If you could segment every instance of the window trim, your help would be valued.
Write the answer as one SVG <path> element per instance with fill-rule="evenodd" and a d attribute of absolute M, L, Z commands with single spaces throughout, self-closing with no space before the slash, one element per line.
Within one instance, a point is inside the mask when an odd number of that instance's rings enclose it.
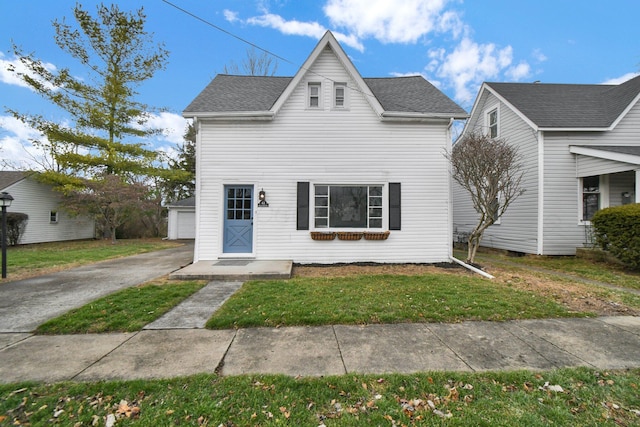
<path fill-rule="evenodd" d="M 375 232 L 388 230 L 389 214 L 389 196 L 387 183 L 353 183 L 349 184 L 341 183 L 330 183 L 319 182 L 310 184 L 309 198 L 311 202 L 309 208 L 311 231 L 350 231 L 354 232 L 375 231 Z M 367 187 L 367 205 L 366 209 L 367 215 L 367 227 L 330 227 L 330 216 L 327 216 L 327 227 L 316 227 L 316 197 L 316 188 L 327 186 L 327 198 L 331 191 L 331 187 Z M 381 204 L 375 207 L 381 208 L 381 227 L 370 227 L 370 221 L 369 210 L 371 197 L 378 197 L 370 195 L 370 187 L 381 187 Z M 330 201 L 327 202 L 327 210 L 330 211 Z M 321 208 L 325 206 L 317 206 Z"/>
<path fill-rule="evenodd" d="M 307 87 L 306 108 L 314 110 L 322 109 L 322 82 L 308 82 Z M 318 105 L 312 105 L 312 98 L 317 97 Z M 317 96 L 313 95 L 312 94 L 312 88 L 317 88 L 318 92 Z"/>
<path fill-rule="evenodd" d="M 491 138 L 498 138 L 500 135 L 500 125 L 499 127 L 500 119 L 499 109 L 497 106 L 488 111 L 485 118 L 486 120 L 487 135 Z M 491 117 L 495 113 L 495 124 L 492 124 Z M 492 131 L 495 126 L 495 135 L 492 135 Z"/>
<path fill-rule="evenodd" d="M 584 194 L 598 194 L 598 208 L 595 212 L 609 207 L 609 180 L 608 175 L 590 175 L 590 176 L 579 177 L 578 190 L 578 221 L 579 225 L 590 225 L 592 221 L 584 218 Z M 598 191 L 584 193 L 584 179 L 594 177 L 598 177 Z"/>

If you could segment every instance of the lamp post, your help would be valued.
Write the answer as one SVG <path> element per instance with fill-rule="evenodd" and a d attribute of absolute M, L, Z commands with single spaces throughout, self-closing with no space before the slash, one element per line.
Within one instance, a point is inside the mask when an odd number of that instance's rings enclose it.
<path fill-rule="evenodd" d="M 7 263 L 6 259 L 7 235 L 7 226 L 6 221 L 7 211 L 7 207 L 9 207 L 14 199 L 10 194 L 6 192 L 2 192 L 0 195 L 0 206 L 2 210 L 1 218 L 2 225 L 1 229 L 1 233 L 2 267 L 2 273 L 1 275 L 2 279 L 7 278 Z"/>

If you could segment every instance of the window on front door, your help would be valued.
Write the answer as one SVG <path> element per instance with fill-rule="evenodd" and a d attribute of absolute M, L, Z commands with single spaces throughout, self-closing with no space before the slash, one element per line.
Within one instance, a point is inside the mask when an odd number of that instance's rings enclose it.
<path fill-rule="evenodd" d="M 350 228 L 365 229 L 369 228 L 376 229 L 382 228 L 383 222 L 383 197 L 382 186 L 378 185 L 363 186 L 345 185 L 316 185 L 314 197 L 314 219 L 316 228 Z"/>
<path fill-rule="evenodd" d="M 599 176 L 588 177 L 582 178 L 582 221 L 590 221 L 595 213 L 600 209 L 600 181 Z"/>

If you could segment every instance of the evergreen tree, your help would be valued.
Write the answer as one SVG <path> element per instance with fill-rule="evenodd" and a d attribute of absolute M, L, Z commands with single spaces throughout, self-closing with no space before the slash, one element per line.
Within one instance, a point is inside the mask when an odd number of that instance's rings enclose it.
<path fill-rule="evenodd" d="M 122 176 L 155 174 L 154 165 L 158 153 L 145 147 L 141 140 L 161 131 L 143 128 L 149 113 L 148 106 L 135 100 L 137 87 L 165 67 L 168 53 L 162 45 L 153 45 L 150 34 L 144 30 L 146 16 L 141 9 L 133 13 L 123 12 L 116 6 L 98 5 L 96 18 L 92 16 L 78 3 L 73 10 L 76 26 L 69 25 L 65 19 L 54 21 L 55 42 L 61 49 L 79 62 L 88 71 L 86 76 L 78 77 L 67 68 L 51 72 L 32 54 L 25 54 L 14 44 L 14 52 L 30 73 L 15 73 L 37 93 L 69 114 L 71 121 L 70 125 L 53 122 L 41 116 L 23 114 L 9 109 L 14 116 L 38 130 L 47 137 L 48 143 L 44 149 L 50 152 L 54 165 L 41 174 L 42 179 L 69 190 L 85 187 L 83 179 L 99 180 L 110 174 Z"/>

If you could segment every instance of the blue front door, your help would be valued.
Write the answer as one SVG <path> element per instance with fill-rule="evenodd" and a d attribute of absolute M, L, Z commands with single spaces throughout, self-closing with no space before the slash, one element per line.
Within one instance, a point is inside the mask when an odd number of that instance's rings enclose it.
<path fill-rule="evenodd" d="M 237 185 L 227 185 L 225 188 L 225 213 L 223 253 L 252 253 L 253 249 L 252 243 L 253 237 L 253 186 Z"/>

